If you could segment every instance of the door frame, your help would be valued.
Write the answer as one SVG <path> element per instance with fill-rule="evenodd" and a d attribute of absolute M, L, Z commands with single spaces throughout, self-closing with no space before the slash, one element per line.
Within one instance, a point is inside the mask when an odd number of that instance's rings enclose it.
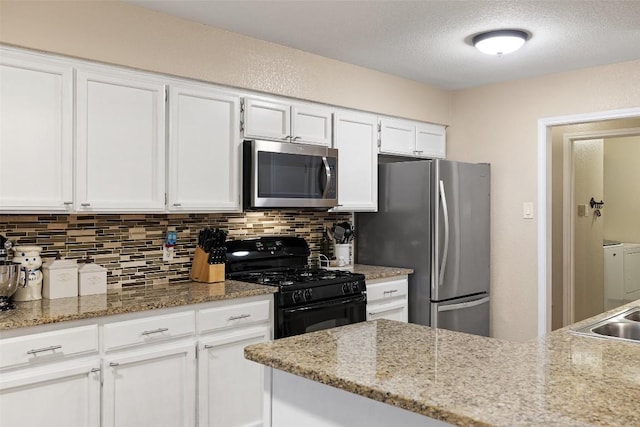
<path fill-rule="evenodd" d="M 551 181 L 552 167 L 551 146 L 552 140 L 551 127 L 557 126 L 595 122 L 599 121 L 640 117 L 640 107 L 631 108 L 543 118 L 538 119 L 537 127 L 538 141 L 537 173 L 538 177 L 538 228 L 537 232 L 538 238 L 538 248 L 537 253 L 538 261 L 537 276 L 538 288 L 537 297 L 538 312 L 537 331 L 539 336 L 549 332 L 551 327 L 552 263 L 552 242 L 551 229 L 552 217 L 551 204 L 552 192 Z"/>
<path fill-rule="evenodd" d="M 563 327 L 574 323 L 575 315 L 575 244 L 574 240 L 575 236 L 575 179 L 574 175 L 575 163 L 575 156 L 574 145 L 576 141 L 613 138 L 618 137 L 636 136 L 640 135 L 640 128 L 624 128 L 620 129 L 586 131 L 563 134 L 563 261 L 562 265 L 563 275 Z"/>

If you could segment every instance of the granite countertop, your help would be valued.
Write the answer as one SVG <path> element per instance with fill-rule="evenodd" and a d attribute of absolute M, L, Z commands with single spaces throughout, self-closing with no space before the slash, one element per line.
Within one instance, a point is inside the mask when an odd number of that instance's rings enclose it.
<path fill-rule="evenodd" d="M 132 286 L 116 290 L 110 290 L 104 294 L 55 299 L 47 299 L 25 302 L 17 302 L 15 310 L 0 313 L 0 331 L 38 325 L 142 311 L 215 301 L 275 293 L 278 288 L 231 280 L 221 282 L 208 284 L 193 282 L 186 282 L 146 286 Z"/>
<path fill-rule="evenodd" d="M 367 265 L 359 264 L 354 264 L 352 271 L 356 273 L 360 273 L 365 275 L 366 280 L 371 280 L 380 279 L 412 274 L 414 270 L 406 268 L 402 268 L 388 267 Z"/>
<path fill-rule="evenodd" d="M 640 392 L 640 344 L 574 335 L 565 328 L 526 343 L 518 343 L 387 320 L 377 320 L 287 338 L 246 347 L 244 357 L 268 366 L 430 417 L 461 426 L 640 426 L 640 411 L 637 403 Z M 607 316 L 610 312 L 574 325 L 578 326 Z"/>
<path fill-rule="evenodd" d="M 229 299 L 276 293 L 277 288 L 273 287 L 231 280 L 222 282 L 209 284 L 193 282 L 187 282 L 141 286 L 132 286 L 115 290 L 109 290 L 106 294 L 55 299 L 51 300 L 47 299 L 25 302 L 17 302 L 15 310 L 0 313 L 0 331 L 38 325 L 142 311 Z M 354 265 L 354 271 L 365 274 L 366 279 L 369 280 L 410 274 L 414 271 L 409 269 L 362 265 Z"/>

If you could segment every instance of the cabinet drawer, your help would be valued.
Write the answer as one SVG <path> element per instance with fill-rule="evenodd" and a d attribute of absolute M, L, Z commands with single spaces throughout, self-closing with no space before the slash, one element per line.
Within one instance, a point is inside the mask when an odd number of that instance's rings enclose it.
<path fill-rule="evenodd" d="M 368 301 L 375 301 L 390 298 L 403 297 L 407 295 L 408 287 L 408 281 L 406 278 L 387 280 L 377 282 L 367 282 L 367 297 Z"/>
<path fill-rule="evenodd" d="M 104 347 L 105 351 L 145 344 L 165 341 L 194 335 L 195 331 L 195 315 L 193 311 L 187 312 L 156 316 L 133 320 L 118 322 L 105 325 L 103 333 L 104 337 Z"/>
<path fill-rule="evenodd" d="M 71 356 L 84 355 L 99 352 L 98 325 L 85 326 L 5 339 L 0 341 L 0 368 L 12 367 L 34 363 L 59 361 Z"/>
<path fill-rule="evenodd" d="M 259 301 L 255 302 L 237 304 L 221 307 L 201 310 L 199 313 L 199 329 L 200 333 L 204 333 L 214 331 L 220 329 L 259 322 L 266 321 L 270 318 L 270 301 Z"/>

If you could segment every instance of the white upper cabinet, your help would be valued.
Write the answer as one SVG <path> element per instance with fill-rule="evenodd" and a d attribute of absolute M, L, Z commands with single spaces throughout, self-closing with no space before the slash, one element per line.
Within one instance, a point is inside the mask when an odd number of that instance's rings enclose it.
<path fill-rule="evenodd" d="M 381 142 L 380 149 L 381 153 L 405 155 L 409 155 L 413 156 L 415 153 L 415 127 L 413 123 L 402 120 L 382 118 L 380 121 L 380 129 L 381 133 L 380 142 Z"/>
<path fill-rule="evenodd" d="M 345 111 L 338 111 L 335 115 L 334 131 L 335 135 L 334 146 L 339 151 L 338 166 L 338 199 L 339 205 L 333 211 L 377 211 L 377 117 L 372 115 Z"/>
<path fill-rule="evenodd" d="M 432 158 L 445 158 L 446 150 L 446 136 L 445 127 L 441 125 L 430 124 L 398 119 L 386 118 L 380 119 L 380 130 L 381 134 L 380 143 L 380 153 L 415 157 Z"/>
<path fill-rule="evenodd" d="M 291 114 L 292 120 L 290 133 L 292 142 L 302 142 L 323 145 L 330 147 L 332 143 L 332 109 L 305 105 L 293 105 Z"/>
<path fill-rule="evenodd" d="M 231 96 L 203 85 L 190 85 L 181 83 L 170 86 L 169 104 L 170 108 L 169 115 L 170 119 L 168 163 L 169 167 L 168 210 L 173 211 L 238 211 L 242 210 L 240 195 L 240 97 Z"/>
<path fill-rule="evenodd" d="M 91 71 L 80 69 L 77 73 L 76 113 L 77 123 L 76 210 L 96 212 L 105 211 L 165 211 L 165 86 L 158 80 L 147 78 L 140 73 L 126 72 Z"/>
<path fill-rule="evenodd" d="M 38 55 L 19 54 L 0 48 L 0 211 L 68 211 L 72 209 L 73 193 L 73 115 L 72 111 L 73 93 L 73 68 L 62 61 L 50 61 Z"/>
<path fill-rule="evenodd" d="M 432 124 L 421 123 L 416 126 L 416 155 L 420 157 L 439 158 L 446 158 L 446 129 L 444 126 Z"/>
<path fill-rule="evenodd" d="M 247 97 L 244 101 L 244 111 L 243 134 L 245 139 L 255 138 L 294 142 L 299 142 L 331 146 L 332 135 L 331 128 L 332 109 L 299 103 L 294 104 L 269 101 Z"/>

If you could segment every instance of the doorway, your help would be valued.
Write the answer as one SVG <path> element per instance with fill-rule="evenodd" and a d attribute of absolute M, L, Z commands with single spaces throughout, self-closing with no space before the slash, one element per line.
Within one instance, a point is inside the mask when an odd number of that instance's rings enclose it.
<path fill-rule="evenodd" d="M 553 184 L 553 178 L 562 177 L 562 169 L 557 173 L 558 168 L 553 166 L 563 157 L 556 156 L 559 147 L 552 145 L 552 132 L 555 127 L 572 125 L 579 126 L 588 126 L 595 123 L 629 119 L 640 119 L 640 108 L 629 109 L 538 119 L 538 275 L 538 334 L 543 335 L 552 329 L 553 278 L 558 275 L 554 268 L 554 259 L 563 258 L 563 253 L 562 249 L 554 251 L 554 243 L 560 234 L 560 249 L 563 245 L 564 228 L 562 224 L 562 219 L 558 222 L 557 215 L 553 215 L 553 209 L 562 206 L 562 191 L 559 191 L 561 201 L 557 200 L 558 189 Z M 559 263 L 564 266 L 564 259 Z M 564 149 L 560 145 L 560 153 Z"/>

